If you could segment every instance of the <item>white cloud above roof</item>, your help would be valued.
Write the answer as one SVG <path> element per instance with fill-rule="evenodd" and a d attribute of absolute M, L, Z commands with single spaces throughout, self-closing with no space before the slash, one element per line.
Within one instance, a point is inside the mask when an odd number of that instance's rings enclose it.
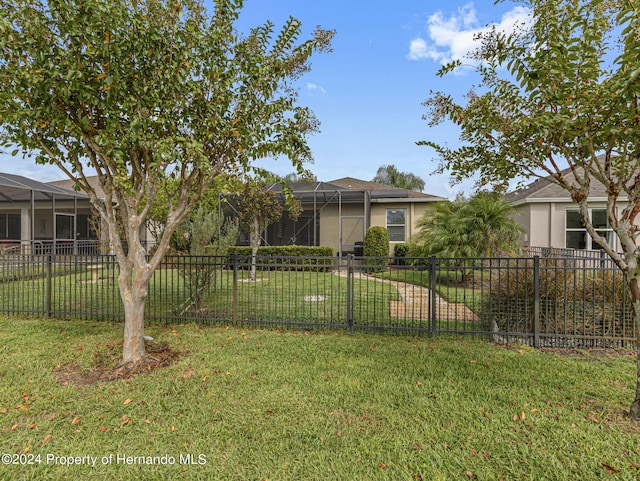
<path fill-rule="evenodd" d="M 468 3 L 448 17 L 440 10 L 430 16 L 427 22 L 427 39 L 418 36 L 410 42 L 407 58 L 414 60 L 429 59 L 443 64 L 455 60 L 462 59 L 476 48 L 478 35 L 495 27 L 498 31 L 511 32 L 518 26 L 528 25 L 531 21 L 530 12 L 527 8 L 520 6 L 515 7 L 502 15 L 500 21 L 485 25 L 480 25 L 477 16 L 477 11 L 472 3 Z"/>

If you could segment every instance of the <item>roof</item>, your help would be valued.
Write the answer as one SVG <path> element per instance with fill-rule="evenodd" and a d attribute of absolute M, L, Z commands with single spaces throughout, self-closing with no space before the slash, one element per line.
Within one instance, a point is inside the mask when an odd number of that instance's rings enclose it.
<path fill-rule="evenodd" d="M 513 204 L 520 204 L 532 202 L 557 201 L 562 201 L 573 202 L 568 192 L 563 188 L 551 180 L 551 175 L 543 178 L 539 178 L 528 184 L 505 195 L 505 200 Z M 591 200 L 602 199 L 606 199 L 607 195 L 607 191 L 603 184 L 594 179 L 591 179 L 591 188 L 589 197 Z M 560 172 L 564 177 L 571 181 L 575 178 L 570 168 L 566 168 Z"/>
<path fill-rule="evenodd" d="M 357 190 L 365 190 L 370 192 L 372 198 L 397 198 L 420 199 L 436 201 L 446 200 L 445 198 L 420 192 L 403 189 L 381 183 L 366 181 L 351 177 L 342 178 L 330 181 L 329 183 L 343 188 Z"/>
<path fill-rule="evenodd" d="M 93 176 L 88 176 L 86 179 L 87 181 L 92 187 L 96 193 L 98 199 L 104 199 L 105 195 L 100 185 L 97 174 Z M 75 187 L 76 185 L 74 181 L 70 179 L 66 179 L 58 181 L 50 182 L 49 181 L 48 185 L 60 187 L 61 188 L 75 191 Z"/>
<path fill-rule="evenodd" d="M 287 185 L 297 199 L 303 203 L 320 202 L 325 203 L 340 200 L 344 202 L 362 202 L 364 197 L 364 191 L 353 191 L 331 183 L 321 182 L 289 182 Z M 282 183 L 275 183 L 267 188 L 279 194 L 282 190 Z"/>
<path fill-rule="evenodd" d="M 88 196 L 86 194 L 63 188 L 59 186 L 44 183 L 18 175 L 4 173 L 0 173 L 0 202 L 19 202 L 30 201 L 32 191 L 34 194 L 34 201 L 41 201 L 43 200 L 50 201 L 54 195 L 59 198 L 63 197 L 87 200 Z"/>
<path fill-rule="evenodd" d="M 365 194 L 374 202 L 396 202 L 400 201 L 411 202 L 425 202 L 446 200 L 444 198 L 419 192 L 412 191 L 374 182 L 366 181 L 350 177 L 339 179 L 327 182 L 289 182 L 288 186 L 296 197 L 303 202 L 310 202 L 314 200 L 324 202 L 337 201 L 339 197 L 342 202 L 363 202 Z M 269 190 L 280 193 L 282 189 L 281 183 L 270 185 Z"/>

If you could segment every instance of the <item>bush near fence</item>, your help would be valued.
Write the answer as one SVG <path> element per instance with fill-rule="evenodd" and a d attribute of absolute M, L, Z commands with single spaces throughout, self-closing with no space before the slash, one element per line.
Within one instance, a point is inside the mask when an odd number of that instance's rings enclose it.
<path fill-rule="evenodd" d="M 603 269 L 584 268 L 585 259 L 556 259 L 540 258 L 538 267 L 539 331 L 544 335 L 556 334 L 571 335 L 586 338 L 604 337 L 609 338 L 635 338 L 635 332 L 625 283 L 621 272 L 617 268 Z M 489 293 L 484 302 L 483 312 L 493 320 L 493 330 L 500 332 L 534 332 L 535 314 L 534 292 L 536 288 L 535 284 L 534 259 L 505 260 L 496 261 L 502 265 L 496 266 L 498 275 L 491 275 Z"/>
<path fill-rule="evenodd" d="M 380 226 L 370 226 L 365 235 L 363 247 L 364 263 L 366 271 L 370 273 L 383 272 L 386 268 L 389 262 L 388 258 L 390 242 L 387 228 Z"/>
<path fill-rule="evenodd" d="M 272 269 L 276 267 L 282 270 L 299 270 L 301 269 L 325 272 L 332 268 L 334 261 L 334 252 L 332 247 L 318 246 L 294 246 L 263 246 L 258 248 L 257 256 L 259 260 L 257 267 L 259 269 Z M 239 263 L 239 268 L 245 270 L 250 268 L 250 263 L 245 262 L 245 259 L 250 259 L 252 254 L 252 248 L 249 246 L 234 246 L 227 251 L 230 257 L 236 255 L 243 260 Z"/>

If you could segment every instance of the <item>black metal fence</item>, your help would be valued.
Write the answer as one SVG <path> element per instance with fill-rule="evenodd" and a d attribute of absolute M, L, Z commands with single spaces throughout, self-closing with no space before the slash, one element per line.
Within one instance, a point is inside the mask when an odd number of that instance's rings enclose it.
<path fill-rule="evenodd" d="M 167 256 L 151 279 L 146 309 L 146 320 L 172 323 L 191 322 L 256 326 L 347 329 L 436 335 L 445 333 L 477 336 L 498 342 L 520 341 L 535 346 L 572 347 L 631 347 L 635 341 L 635 324 L 622 274 L 612 263 L 587 258 L 553 257 L 458 259 L 427 258 L 415 259 L 350 257 L 346 259 L 319 257 L 256 257 L 207 257 Z M 89 255 L 60 255 L 51 252 L 43 254 L 0 256 L 0 313 L 8 315 L 27 315 L 121 321 L 124 316 L 118 289 L 118 266 L 113 256 Z"/>

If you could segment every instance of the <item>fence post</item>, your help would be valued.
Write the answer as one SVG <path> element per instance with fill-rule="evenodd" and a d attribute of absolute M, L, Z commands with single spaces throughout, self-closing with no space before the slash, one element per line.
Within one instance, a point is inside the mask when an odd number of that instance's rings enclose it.
<path fill-rule="evenodd" d="M 533 259 L 534 271 L 533 307 L 534 323 L 534 348 L 540 348 L 540 256 L 536 255 Z"/>
<path fill-rule="evenodd" d="M 347 295 L 346 304 L 346 315 L 348 328 L 352 330 L 353 324 L 353 276 L 354 272 L 353 267 L 353 263 L 354 255 L 350 253 L 347 257 L 347 280 L 346 297 Z"/>
<path fill-rule="evenodd" d="M 234 325 L 237 324 L 238 318 L 238 256 L 237 252 L 234 252 L 232 257 L 233 261 L 233 274 L 232 297 L 232 321 Z"/>
<path fill-rule="evenodd" d="M 45 304 L 46 317 L 50 317 L 52 314 L 52 253 L 48 252 L 46 255 L 46 281 Z"/>
<path fill-rule="evenodd" d="M 437 300 L 436 287 L 437 263 L 437 257 L 433 255 L 429 257 L 429 318 L 431 325 L 431 335 L 436 337 L 437 331 L 437 308 L 436 304 Z"/>

